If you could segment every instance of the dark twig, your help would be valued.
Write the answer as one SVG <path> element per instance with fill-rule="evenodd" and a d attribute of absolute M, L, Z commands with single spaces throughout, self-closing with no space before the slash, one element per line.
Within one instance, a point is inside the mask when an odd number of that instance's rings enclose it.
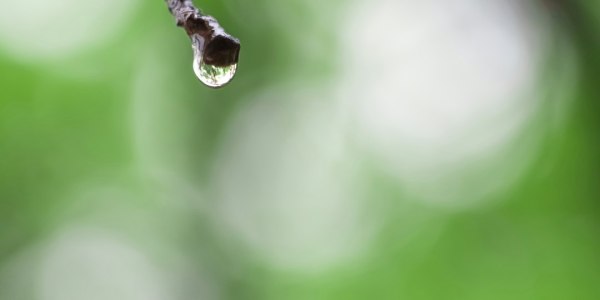
<path fill-rule="evenodd" d="M 171 13 L 175 18 L 178 26 L 183 28 L 193 42 L 202 46 L 203 60 L 205 64 L 217 66 L 229 66 L 237 63 L 240 49 L 240 43 L 238 39 L 226 33 L 214 17 L 203 15 L 201 11 L 193 5 L 192 0 L 165 0 Z"/>

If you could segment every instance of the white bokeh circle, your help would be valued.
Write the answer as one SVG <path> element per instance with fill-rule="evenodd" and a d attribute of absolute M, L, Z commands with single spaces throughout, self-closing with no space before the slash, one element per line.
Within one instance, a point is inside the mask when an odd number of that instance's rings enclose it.
<path fill-rule="evenodd" d="M 220 147 L 212 176 L 215 200 L 215 221 L 223 236 L 233 236 L 235 240 L 242 242 L 267 263 L 282 269 L 303 272 L 311 272 L 330 268 L 353 258 L 363 250 L 371 236 L 372 225 L 365 218 L 367 206 L 360 197 L 360 189 L 356 182 L 356 173 L 346 147 L 342 119 L 335 115 L 335 107 L 327 100 L 309 99 L 312 92 L 295 88 L 270 90 L 249 98 L 234 117 Z"/>
<path fill-rule="evenodd" d="M 127 24 L 139 2 L 138 0 L 121 1 L 117 0 L 89 1 L 67 0 L 46 1 L 42 0 L 31 0 L 27 1 L 1 1 L 0 6 L 0 51 L 4 51 L 16 58 L 25 61 L 50 61 L 63 59 L 80 53 L 84 50 L 92 48 L 105 42 L 116 34 L 118 30 Z"/>
<path fill-rule="evenodd" d="M 168 291 L 164 284 L 165 280 L 158 269 L 144 256 L 140 250 L 109 232 L 97 229 L 83 228 L 75 228 L 64 232 L 46 246 L 41 259 L 38 276 L 37 299 L 47 300 L 70 299 L 104 299 L 157 300 L 169 299 Z"/>
<path fill-rule="evenodd" d="M 360 3 L 348 16 L 343 39 L 345 74 L 344 83 L 339 88 L 343 96 L 350 104 L 358 138 L 367 150 L 380 160 L 382 168 L 397 177 L 400 185 L 410 194 L 431 203 L 453 206 L 464 206 L 483 199 L 485 195 L 515 180 L 526 164 L 528 152 L 534 141 L 514 147 L 539 108 L 540 95 L 535 93 L 540 80 L 539 73 L 544 55 L 545 39 L 548 33 L 541 29 L 533 9 L 520 1 L 488 1 L 466 0 L 444 1 L 405 1 L 379 0 Z M 511 163 L 506 163 L 507 157 L 512 157 Z M 504 162 L 499 165 L 491 164 L 500 161 Z"/>

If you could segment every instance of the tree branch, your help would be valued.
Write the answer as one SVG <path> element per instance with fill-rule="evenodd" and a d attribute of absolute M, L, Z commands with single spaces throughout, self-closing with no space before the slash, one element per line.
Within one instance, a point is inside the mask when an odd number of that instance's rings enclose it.
<path fill-rule="evenodd" d="M 240 47 L 240 43 L 238 39 L 226 33 L 214 17 L 205 15 L 197 8 L 193 4 L 191 0 L 165 0 L 171 13 L 175 18 L 178 26 L 183 28 L 191 39 L 193 43 L 200 45 L 203 53 L 203 61 L 205 64 L 223 67 L 237 64 L 239 56 Z"/>

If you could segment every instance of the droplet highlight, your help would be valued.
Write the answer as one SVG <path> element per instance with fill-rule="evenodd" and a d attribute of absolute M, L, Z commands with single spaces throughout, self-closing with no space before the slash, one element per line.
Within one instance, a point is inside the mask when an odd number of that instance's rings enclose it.
<path fill-rule="evenodd" d="M 203 51 L 199 50 L 197 46 L 193 46 L 194 52 L 193 69 L 195 74 L 200 81 L 206 85 L 213 88 L 218 88 L 223 86 L 230 82 L 234 76 L 236 72 L 237 68 L 237 63 L 226 66 L 221 66 L 211 65 L 204 62 L 203 55 Z"/>

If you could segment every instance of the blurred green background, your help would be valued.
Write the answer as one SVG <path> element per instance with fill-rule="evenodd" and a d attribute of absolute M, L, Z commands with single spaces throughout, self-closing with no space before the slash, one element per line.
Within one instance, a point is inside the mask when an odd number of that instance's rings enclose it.
<path fill-rule="evenodd" d="M 3 1 L 0 11 L 0 300 L 185 299 L 600 299 L 600 90 L 600 1 L 453 0 L 441 1 L 364 0 L 323 2 L 311 0 L 195 1 L 243 43 L 237 76 L 226 88 L 213 90 L 201 85 L 192 72 L 192 51 L 186 34 L 176 26 L 163 1 L 120 0 Z"/>

